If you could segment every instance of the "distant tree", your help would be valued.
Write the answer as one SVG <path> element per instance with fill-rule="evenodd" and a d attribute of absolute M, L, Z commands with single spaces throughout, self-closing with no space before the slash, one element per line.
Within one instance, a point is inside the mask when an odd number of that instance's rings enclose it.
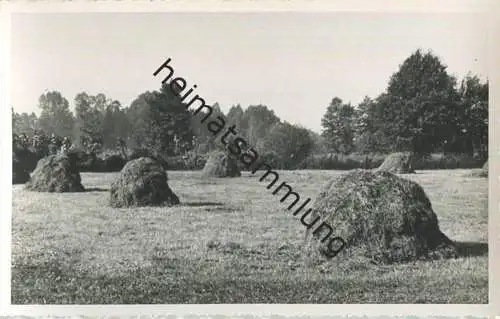
<path fill-rule="evenodd" d="M 191 115 L 178 96 L 173 93 L 170 88 L 163 86 L 160 91 L 146 92 L 140 95 L 137 99 L 133 101 L 127 113 L 127 117 L 132 127 L 131 138 L 135 147 L 147 148 L 160 154 L 169 156 L 182 154 L 191 147 L 194 135 L 191 128 Z"/>
<path fill-rule="evenodd" d="M 354 150 L 354 108 L 349 104 L 344 104 L 340 98 L 334 97 L 327 109 L 327 110 L 321 121 L 323 130 L 322 131 L 322 135 L 329 150 L 339 153 L 348 154 Z"/>
<path fill-rule="evenodd" d="M 389 104 L 387 104 L 388 100 L 386 94 L 383 94 L 375 99 L 371 99 L 367 95 L 355 110 L 355 122 L 354 126 L 355 134 L 355 148 L 358 153 L 386 153 L 390 151 L 392 146 L 391 143 L 390 135 L 387 130 L 390 128 L 391 124 L 386 122 L 386 117 Z"/>
<path fill-rule="evenodd" d="M 293 169 L 299 164 L 310 154 L 314 147 L 314 141 L 309 130 L 302 127 L 285 122 L 283 123 L 275 123 L 269 131 L 268 135 L 264 140 L 265 152 L 275 153 L 277 157 L 277 161 L 281 164 L 281 168 Z"/>
<path fill-rule="evenodd" d="M 126 115 L 125 110 L 121 106 L 120 102 L 115 100 L 108 104 L 104 113 L 103 122 L 103 139 L 104 147 L 110 149 L 115 147 L 119 141 L 126 141 L 129 134 L 129 130 L 130 124 Z"/>
<path fill-rule="evenodd" d="M 244 113 L 241 121 L 242 131 L 247 140 L 248 144 L 259 150 L 263 150 L 263 141 L 267 134 L 270 128 L 276 123 L 280 123 L 280 119 L 275 115 L 274 111 L 267 108 L 267 106 L 261 105 L 251 105 L 246 109 Z"/>
<path fill-rule="evenodd" d="M 54 134 L 58 136 L 71 136 L 74 124 L 74 120 L 72 112 L 70 111 L 68 102 L 58 91 L 50 91 L 40 96 L 38 107 L 40 108 L 41 112 L 39 119 L 39 126 L 41 130 L 47 134 Z"/>
<path fill-rule="evenodd" d="M 104 114 L 103 110 L 105 107 L 106 99 L 103 94 L 99 94 L 96 96 L 89 95 L 85 91 L 76 95 L 75 100 L 76 126 L 75 124 L 75 139 L 79 145 L 90 145 L 97 141 L 103 141 L 103 124 Z"/>
<path fill-rule="evenodd" d="M 25 113 L 20 113 L 22 114 L 16 113 L 12 108 L 12 130 L 14 134 L 24 134 L 28 136 L 34 136 L 35 131 L 39 130 L 38 119 L 35 113 L 33 111 L 31 114 Z"/>
<path fill-rule="evenodd" d="M 241 130 L 243 129 L 242 124 L 244 115 L 244 111 L 240 105 L 238 104 L 239 105 L 232 106 L 229 111 L 227 115 L 227 119 L 230 125 L 236 125 L 237 130 L 243 131 Z"/>

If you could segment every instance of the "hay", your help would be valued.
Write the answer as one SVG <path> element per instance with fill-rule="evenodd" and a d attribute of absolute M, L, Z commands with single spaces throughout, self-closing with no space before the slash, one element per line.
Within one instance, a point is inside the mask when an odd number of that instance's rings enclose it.
<path fill-rule="evenodd" d="M 388 156 L 384 161 L 376 170 L 379 171 L 383 171 L 393 173 L 405 174 L 410 173 L 415 173 L 412 163 L 413 159 L 411 154 L 406 152 L 401 152 L 399 153 L 393 153 Z"/>
<path fill-rule="evenodd" d="M 22 165 L 14 152 L 13 151 L 12 158 L 12 184 L 23 184 L 29 181 L 30 177 L 30 175 L 23 165 Z"/>
<path fill-rule="evenodd" d="M 85 190 L 81 183 L 81 179 L 78 168 L 73 161 L 71 161 L 69 157 L 64 155 L 50 155 L 39 160 L 37 165 L 30 179 L 26 185 L 26 189 L 41 192 L 81 192 Z"/>
<path fill-rule="evenodd" d="M 463 177 L 485 178 L 488 178 L 488 161 L 486 161 L 481 169 L 475 169 L 471 171 L 464 174 Z"/>
<path fill-rule="evenodd" d="M 241 176 L 240 170 L 237 164 L 237 160 L 226 152 L 220 151 L 213 151 L 210 155 L 203 169 L 202 174 L 205 177 L 237 177 Z"/>
<path fill-rule="evenodd" d="M 356 169 L 332 179 L 320 193 L 318 198 L 313 207 L 313 212 L 322 217 L 306 234 L 309 247 L 316 247 L 315 251 L 326 255 L 325 250 L 329 241 L 319 242 L 327 235 L 328 231 L 324 226 L 316 235 L 313 231 L 321 225 L 321 221 L 327 222 L 333 229 L 333 236 L 338 236 L 346 240 L 347 246 L 338 256 L 357 256 L 381 263 L 401 262 L 422 259 L 457 257 L 456 249 L 451 241 L 439 230 L 437 217 L 433 210 L 431 204 L 423 189 L 416 183 L 387 172 Z M 308 216 L 305 221 L 312 222 L 315 216 Z M 315 235 L 315 240 L 310 233 Z"/>
<path fill-rule="evenodd" d="M 152 150 L 144 148 L 135 148 L 137 149 L 132 149 L 130 154 L 127 159 L 129 161 L 137 159 L 143 157 L 151 158 L 157 162 L 162 166 L 164 170 L 169 170 L 170 168 L 168 163 L 165 159 L 159 152 Z"/>
<path fill-rule="evenodd" d="M 112 207 L 129 207 L 150 206 L 173 205 L 180 204 L 179 199 L 170 188 L 167 182 L 168 180 L 166 172 L 158 162 L 151 158 L 143 157 L 128 162 L 123 168 L 118 179 L 112 183 L 110 191 L 110 198 L 109 202 Z"/>
<path fill-rule="evenodd" d="M 488 159 L 484 164 L 482 168 L 482 177 L 488 177 L 489 170 L 488 161 Z"/>

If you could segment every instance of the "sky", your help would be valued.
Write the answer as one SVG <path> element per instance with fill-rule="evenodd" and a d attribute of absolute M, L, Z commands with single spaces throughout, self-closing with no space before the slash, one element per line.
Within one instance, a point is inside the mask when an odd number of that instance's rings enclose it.
<path fill-rule="evenodd" d="M 322 116 L 333 97 L 338 96 L 345 102 L 357 104 L 366 96 L 375 97 L 385 90 L 390 77 L 407 57 L 417 49 L 430 50 L 448 67 L 448 72 L 460 79 L 470 71 L 484 80 L 487 78 L 487 19 L 476 13 L 348 13 L 344 12 L 314 13 L 281 13 L 18 13 L 12 15 L 11 36 L 11 104 L 16 112 L 34 112 L 38 114 L 38 97 L 46 91 L 57 90 L 69 101 L 72 111 L 76 94 L 84 91 L 90 94 L 102 93 L 127 107 L 140 93 L 159 89 L 162 77 L 152 74 L 167 58 L 171 58 L 175 75 L 183 77 L 189 86 L 198 85 L 194 92 L 211 104 L 218 102 L 226 113 L 232 105 L 239 104 L 243 107 L 260 104 L 268 106 L 283 120 L 320 132 Z"/>

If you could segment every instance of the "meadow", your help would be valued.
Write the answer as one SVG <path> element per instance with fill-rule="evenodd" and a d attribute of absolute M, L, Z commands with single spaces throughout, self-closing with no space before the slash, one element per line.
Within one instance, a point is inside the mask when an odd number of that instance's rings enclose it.
<path fill-rule="evenodd" d="M 378 265 L 352 260 L 335 259 L 325 263 L 307 264 L 302 249 L 305 227 L 285 209 L 278 196 L 273 196 L 257 178 L 246 172 L 239 178 L 202 179 L 199 171 L 169 171 L 169 185 L 181 200 L 181 206 L 115 209 L 108 206 L 109 186 L 119 173 L 81 173 L 86 193 L 40 193 L 25 191 L 23 185 L 13 185 L 12 240 L 12 304 L 72 304 L 227 303 L 488 303 L 488 211 L 487 207 L 488 179 L 467 176 L 471 169 L 450 170 L 420 170 L 415 174 L 401 176 L 418 182 L 425 190 L 439 219 L 441 230 L 458 245 L 461 255 L 458 259 L 423 261 L 393 265 Z M 343 171 L 301 170 L 297 171 L 279 171 L 280 180 L 287 181 L 301 196 L 315 199 L 320 189 L 330 177 Z"/>

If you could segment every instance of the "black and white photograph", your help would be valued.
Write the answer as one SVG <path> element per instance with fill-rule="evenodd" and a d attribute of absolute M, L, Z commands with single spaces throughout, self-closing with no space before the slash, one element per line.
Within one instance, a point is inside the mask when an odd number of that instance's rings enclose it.
<path fill-rule="evenodd" d="M 10 111 L 12 122 L 12 194 L 10 286 L 11 305 L 214 304 L 489 304 L 488 229 L 489 113 L 488 20 L 484 12 L 215 12 L 15 12 L 10 15 Z"/>

